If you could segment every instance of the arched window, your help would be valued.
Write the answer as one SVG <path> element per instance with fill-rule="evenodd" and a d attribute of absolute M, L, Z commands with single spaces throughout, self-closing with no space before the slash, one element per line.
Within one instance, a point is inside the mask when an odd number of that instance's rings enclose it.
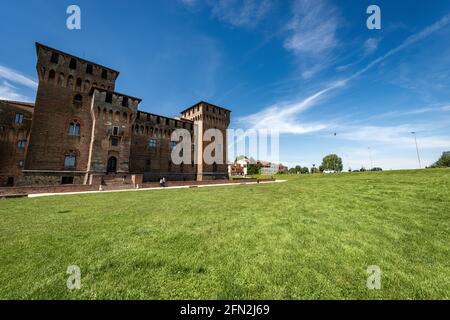
<path fill-rule="evenodd" d="M 82 80 L 81 78 L 77 78 L 76 83 L 76 89 L 77 91 L 81 91 L 82 84 Z"/>
<path fill-rule="evenodd" d="M 67 88 L 73 89 L 73 76 L 71 75 L 69 75 L 67 79 Z"/>
<path fill-rule="evenodd" d="M 63 86 L 64 86 L 64 77 L 65 79 L 64 73 L 60 73 L 60 75 L 59 75 L 57 84 Z"/>
<path fill-rule="evenodd" d="M 87 92 L 89 91 L 90 87 L 90 81 L 88 80 L 86 80 L 84 84 L 84 91 Z"/>
<path fill-rule="evenodd" d="M 73 99 L 73 102 L 74 106 L 78 108 L 82 106 L 82 102 L 83 98 L 81 94 L 76 94 Z"/>
<path fill-rule="evenodd" d="M 72 120 L 74 121 L 70 122 L 68 129 L 68 134 L 72 136 L 79 136 L 80 134 L 80 125 L 77 120 Z"/>

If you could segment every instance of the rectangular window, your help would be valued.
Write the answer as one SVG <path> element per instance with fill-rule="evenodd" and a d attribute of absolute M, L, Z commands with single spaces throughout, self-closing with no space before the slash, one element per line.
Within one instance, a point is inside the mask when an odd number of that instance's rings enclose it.
<path fill-rule="evenodd" d="M 7 182 L 7 186 L 13 186 L 14 184 L 14 177 L 8 177 Z"/>
<path fill-rule="evenodd" d="M 24 149 L 26 144 L 26 140 L 19 140 L 17 143 L 17 145 L 18 149 L 24 150 L 22 149 Z"/>
<path fill-rule="evenodd" d="M 117 138 L 113 138 L 115 137 L 111 138 L 111 145 L 114 146 L 118 146 L 119 142 L 119 139 Z"/>
<path fill-rule="evenodd" d="M 55 52 L 53 52 L 51 56 L 51 62 L 57 64 L 58 64 L 59 60 L 59 54 Z"/>
<path fill-rule="evenodd" d="M 22 124 L 23 122 L 23 116 L 24 118 L 23 114 L 19 113 L 16 113 L 15 119 L 15 123 L 18 124 Z"/>
<path fill-rule="evenodd" d="M 114 126 L 112 131 L 112 135 L 117 136 L 119 135 L 119 127 L 115 126 Z"/>
<path fill-rule="evenodd" d="M 67 168 L 71 168 L 75 167 L 76 160 L 76 156 L 72 155 L 66 155 L 64 159 L 64 166 Z"/>
<path fill-rule="evenodd" d="M 107 70 L 106 69 L 102 69 L 102 77 L 103 79 L 107 79 Z"/>
<path fill-rule="evenodd" d="M 127 97 L 123 97 L 122 102 L 122 106 L 124 107 L 128 107 L 128 98 Z"/>
<path fill-rule="evenodd" d="M 105 102 L 108 103 L 112 103 L 112 93 L 106 93 Z"/>
<path fill-rule="evenodd" d="M 62 185 L 66 185 L 73 184 L 74 180 L 74 177 L 62 177 L 61 182 Z"/>
<path fill-rule="evenodd" d="M 72 57 L 69 64 L 69 68 L 72 69 L 76 69 L 77 65 L 77 61 L 73 58 Z"/>
<path fill-rule="evenodd" d="M 93 65 L 89 64 L 87 64 L 86 71 L 87 74 L 91 74 L 92 76 L 93 72 Z"/>
<path fill-rule="evenodd" d="M 148 144 L 150 148 L 156 148 L 157 144 L 157 140 L 152 138 L 151 140 L 150 138 Z"/>

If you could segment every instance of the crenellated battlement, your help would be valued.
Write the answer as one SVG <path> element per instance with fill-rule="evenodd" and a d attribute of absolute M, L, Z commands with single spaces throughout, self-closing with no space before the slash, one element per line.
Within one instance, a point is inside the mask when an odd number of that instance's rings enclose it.
<path fill-rule="evenodd" d="M 219 128 L 228 127 L 230 121 L 230 117 L 231 111 L 222 107 L 217 106 L 206 102 L 202 101 L 188 108 L 181 112 L 182 118 L 190 120 L 195 122 L 202 121 L 208 124 L 209 127 L 217 127 Z"/>
<path fill-rule="evenodd" d="M 115 82 L 119 74 L 119 72 L 110 68 L 83 59 L 56 49 L 51 48 L 36 42 L 37 62 L 37 71 L 40 82 L 51 82 L 73 90 L 81 90 L 87 92 L 93 87 L 98 87 L 113 91 L 115 88 Z"/>

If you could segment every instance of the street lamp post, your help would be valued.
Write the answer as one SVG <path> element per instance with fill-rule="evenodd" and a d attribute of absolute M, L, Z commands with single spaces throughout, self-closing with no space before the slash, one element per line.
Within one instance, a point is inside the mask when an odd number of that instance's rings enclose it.
<path fill-rule="evenodd" d="M 414 135 L 415 144 L 419 165 L 420 170 L 422 168 L 421 163 L 421 162 L 418 146 L 416 134 L 416 132 L 412 132 L 410 133 Z"/>

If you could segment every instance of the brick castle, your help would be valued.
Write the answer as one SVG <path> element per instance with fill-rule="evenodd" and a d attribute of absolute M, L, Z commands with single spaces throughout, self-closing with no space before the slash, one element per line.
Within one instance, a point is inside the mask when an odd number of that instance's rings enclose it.
<path fill-rule="evenodd" d="M 167 180 L 211 180 L 228 178 L 226 130 L 230 122 L 230 110 L 202 101 L 182 111 L 180 117 L 172 118 L 138 110 L 141 99 L 115 91 L 115 82 L 119 74 L 116 70 L 82 59 L 58 50 L 36 43 L 38 86 L 35 103 L 0 100 L 0 186 L 22 186 L 99 183 L 105 179 L 121 179 L 136 182 L 157 181 L 163 177 Z M 187 129 L 194 138 L 194 130 L 198 133 L 192 147 L 192 163 L 172 164 L 171 152 L 175 142 L 171 141 L 171 133 L 178 128 Z M 203 159 L 203 153 L 208 142 L 203 141 L 203 133 L 210 128 L 219 129 L 223 135 L 223 161 L 219 164 L 207 165 Z"/>

